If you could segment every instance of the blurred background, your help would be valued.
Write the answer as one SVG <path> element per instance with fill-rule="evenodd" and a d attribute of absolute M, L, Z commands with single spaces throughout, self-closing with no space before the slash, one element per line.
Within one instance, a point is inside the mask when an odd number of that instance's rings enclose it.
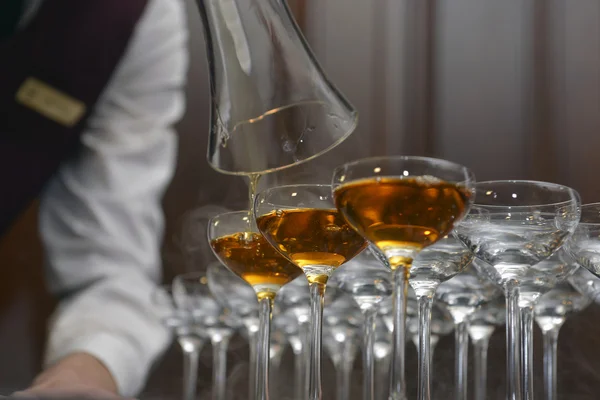
<path fill-rule="evenodd" d="M 600 0 L 445 0 L 289 0 L 297 19 L 328 75 L 360 111 L 359 128 L 344 144 L 313 162 L 283 174 L 297 181 L 329 181 L 333 167 L 347 161 L 371 155 L 427 155 L 451 160 L 471 167 L 479 180 L 520 178 L 553 181 L 575 187 L 586 203 L 600 201 L 600 185 L 594 171 L 600 167 Z M 207 246 L 186 248 L 180 240 L 191 233 L 184 230 L 191 216 L 210 211 L 205 207 L 215 203 L 236 210 L 245 206 L 247 187 L 241 178 L 218 175 L 205 162 L 209 116 L 208 76 L 201 23 L 194 0 L 186 0 L 189 11 L 191 63 L 189 75 L 188 113 L 178 126 L 180 137 L 180 156 L 177 172 L 164 201 L 167 223 L 164 247 L 165 280 L 169 282 L 175 274 L 204 267 L 211 258 Z M 0 259 L 4 265 L 0 296 L 0 387 L 20 388 L 28 384 L 39 370 L 45 337 L 46 321 L 55 304 L 44 288 L 41 251 L 36 231 L 36 209 L 35 204 L 0 243 Z M 561 332 L 559 347 L 559 391 L 562 399 L 597 399 L 600 386 L 600 306 L 593 305 L 568 321 Z M 175 398 L 180 394 L 181 354 L 174 345 L 157 364 L 143 398 Z M 453 336 L 443 338 L 435 354 L 433 397 L 447 396 L 452 387 L 454 351 Z M 496 331 L 490 349 L 489 398 L 504 398 L 504 330 Z M 234 390 L 240 388 L 235 398 L 243 399 L 246 388 L 247 347 L 241 339 L 234 342 L 229 358 L 229 373 Z M 208 345 L 202 356 L 200 396 L 209 396 L 211 353 Z M 416 392 L 416 351 L 410 344 L 407 363 L 410 392 Z M 541 338 L 536 326 L 536 390 L 542 394 Z M 329 360 L 325 360 L 325 398 L 333 398 L 333 371 Z M 285 386 L 291 378 L 291 353 L 284 357 L 285 368 L 273 384 Z M 356 360 L 355 373 L 360 376 L 360 359 Z M 195 242 L 205 244 L 205 238 L 194 237 Z M 284 399 L 283 392 L 273 398 Z"/>

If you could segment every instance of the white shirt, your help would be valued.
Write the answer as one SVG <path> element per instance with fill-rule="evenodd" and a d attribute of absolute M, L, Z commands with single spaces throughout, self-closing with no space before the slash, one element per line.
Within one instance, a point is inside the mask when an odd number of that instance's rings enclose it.
<path fill-rule="evenodd" d="M 182 116 L 184 109 L 184 86 L 188 60 L 186 20 L 183 1 L 179 0 L 150 0 L 132 38 L 126 53 L 96 107 L 82 136 L 82 147 L 78 156 L 64 164 L 41 199 L 40 228 L 47 258 L 47 276 L 50 289 L 64 298 L 52 318 L 45 362 L 51 364 L 72 353 L 85 351 L 101 360 L 115 377 L 121 396 L 133 396 L 142 389 L 152 362 L 169 345 L 170 333 L 160 324 L 151 302 L 151 296 L 161 277 L 160 248 L 163 230 L 162 196 L 175 170 L 177 141 L 172 126 Z"/>

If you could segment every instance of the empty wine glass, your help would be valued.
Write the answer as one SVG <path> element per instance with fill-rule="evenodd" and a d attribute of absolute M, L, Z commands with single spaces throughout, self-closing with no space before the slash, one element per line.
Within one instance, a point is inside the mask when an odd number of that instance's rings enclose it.
<path fill-rule="evenodd" d="M 497 326 L 503 326 L 506 320 L 506 302 L 503 296 L 498 296 L 496 299 L 482 306 L 470 316 L 468 330 L 473 345 L 474 353 L 474 400 L 487 400 L 487 356 L 489 345 L 489 341 Z"/>
<path fill-rule="evenodd" d="M 470 316 L 481 306 L 497 297 L 501 296 L 501 291 L 491 282 L 479 274 L 475 267 L 482 262 L 478 260 L 473 260 L 465 270 L 451 279 L 441 284 L 438 288 L 436 295 L 437 300 L 445 306 L 451 315 L 455 325 L 455 380 L 456 400 L 467 400 L 468 352 L 469 336 L 468 329 Z"/>
<path fill-rule="evenodd" d="M 268 398 L 270 331 L 270 324 L 275 297 L 281 288 L 301 274 L 301 270 L 281 256 L 273 247 L 269 245 L 261 234 L 254 231 L 253 219 L 249 211 L 240 211 L 221 214 L 212 218 L 209 223 L 208 236 L 213 251 L 222 264 L 249 284 L 253 289 L 259 304 L 260 329 L 255 382 L 256 400 L 264 400 Z M 248 307 L 245 303 L 240 307 Z M 236 303 L 236 307 L 241 305 Z"/>
<path fill-rule="evenodd" d="M 596 276 L 600 278 L 600 203 L 585 204 L 581 208 L 581 219 L 579 224 L 572 237 L 566 243 L 565 249 L 575 260 L 579 264 Z"/>
<path fill-rule="evenodd" d="M 226 395 L 227 363 L 227 351 L 230 339 L 241 325 L 241 321 L 228 310 L 220 305 L 215 299 L 208 286 L 208 280 L 204 272 L 195 272 L 176 276 L 173 282 L 173 297 L 178 307 L 190 313 L 193 323 L 196 323 L 204 329 L 210 339 L 213 349 L 213 400 L 224 400 Z"/>
<path fill-rule="evenodd" d="M 532 369 L 528 362 L 531 351 L 531 343 L 521 341 L 519 306 L 521 300 L 520 289 L 526 286 L 551 288 L 557 281 L 556 270 L 534 267 L 554 253 L 574 231 L 580 217 L 580 199 L 576 191 L 565 186 L 549 183 L 530 181 L 490 181 L 476 184 L 476 202 L 470 215 L 455 227 L 459 237 L 474 253 L 477 257 L 486 262 L 483 268 L 490 279 L 504 288 L 507 305 L 507 364 L 508 396 L 509 400 L 522 400 L 524 391 L 527 400 L 533 396 L 531 385 Z M 521 354 L 525 361 L 523 374 L 521 374 Z M 526 321 L 525 326 L 531 327 L 532 321 Z M 525 385 L 520 384 L 522 375 L 525 380 Z M 528 331 L 523 339 L 531 338 Z"/>
<path fill-rule="evenodd" d="M 323 346 L 333 363 L 336 373 L 336 398 L 339 400 L 346 400 L 350 398 L 350 382 L 354 361 L 359 347 L 360 339 L 360 329 L 363 324 L 363 318 L 357 306 L 352 297 L 345 295 L 341 295 L 327 305 L 324 311 L 323 324 Z"/>
<path fill-rule="evenodd" d="M 414 259 L 421 250 L 449 234 L 455 222 L 461 219 L 468 210 L 472 199 L 472 188 L 475 176 L 465 167 L 446 161 L 428 158 L 399 156 L 364 159 L 340 166 L 334 172 L 333 183 L 336 206 L 349 224 L 381 251 L 393 272 L 394 292 L 394 348 L 390 376 L 390 395 L 392 400 L 406 400 L 404 365 L 405 333 L 405 306 L 409 272 Z"/>
<path fill-rule="evenodd" d="M 576 313 L 581 311 L 591 303 L 591 299 L 578 291 L 568 282 L 560 282 L 553 289 L 546 293 L 540 298 L 535 306 L 535 319 L 543 334 L 544 348 L 544 376 L 545 400 L 557 400 L 557 350 L 558 338 L 560 329 L 568 317 Z"/>
<path fill-rule="evenodd" d="M 366 246 L 365 240 L 348 226 L 333 204 L 331 185 L 292 185 L 271 188 L 260 193 L 256 198 L 255 211 L 257 226 L 268 242 L 291 262 L 302 269 L 309 282 L 311 297 L 311 344 L 309 384 L 309 400 L 318 400 L 322 399 L 321 376 L 321 357 L 322 319 L 324 295 L 327 282 L 334 270 L 361 252 Z"/>
<path fill-rule="evenodd" d="M 374 350 L 375 328 L 378 307 L 383 300 L 391 296 L 393 290 L 388 269 L 383 265 L 368 251 L 364 251 L 335 272 L 330 280 L 331 285 L 351 296 L 358 305 L 364 317 L 363 332 L 363 400 L 375 399 L 375 367 Z"/>
<path fill-rule="evenodd" d="M 419 375 L 418 398 L 423 400 L 431 398 L 430 387 L 431 357 L 430 352 L 431 316 L 435 293 L 440 284 L 461 273 L 473 260 L 473 253 L 452 235 L 448 235 L 433 245 L 422 250 L 414 260 L 410 269 L 409 282 L 415 293 L 418 302 L 419 326 Z"/>
<path fill-rule="evenodd" d="M 256 361 L 258 346 L 258 334 L 260 325 L 258 315 L 258 305 L 256 293 L 248 283 L 218 262 L 209 264 L 207 270 L 208 286 L 218 302 L 238 316 L 245 327 L 244 334 L 248 341 L 250 358 L 249 363 L 249 399 L 254 399 L 256 382 Z"/>
<path fill-rule="evenodd" d="M 203 331 L 193 324 L 190 314 L 187 310 L 177 307 L 173 298 L 171 285 L 165 285 L 157 288 L 152 297 L 152 302 L 156 307 L 162 322 L 164 326 L 172 330 L 183 352 L 183 400 L 195 400 L 196 396 L 197 379 L 198 373 L 199 355 L 206 341 L 206 337 L 203 333 Z"/>
<path fill-rule="evenodd" d="M 574 261 L 566 252 L 561 249 L 549 258 L 533 266 L 528 272 L 533 273 L 532 282 L 521 285 L 519 297 L 519 303 L 523 343 L 523 347 L 525 352 L 523 356 L 524 380 L 525 391 L 530 393 L 533 398 L 533 332 L 534 308 L 537 303 L 544 293 L 546 293 L 573 273 L 578 267 Z M 547 276 L 547 279 L 535 279 L 541 275 Z"/>
<path fill-rule="evenodd" d="M 294 384 L 295 400 L 306 400 L 308 395 L 308 361 L 309 351 L 308 342 L 310 331 L 310 294 L 308 282 L 304 275 L 301 275 L 281 289 L 276 301 L 275 327 L 282 330 L 285 334 L 294 354 Z"/>
<path fill-rule="evenodd" d="M 392 330 L 390 330 L 385 322 L 383 317 L 378 309 L 377 320 L 375 326 L 374 355 L 376 366 L 376 382 L 375 386 L 377 399 L 388 399 L 389 391 L 389 385 L 387 384 L 389 377 L 389 367 L 392 351 Z"/>

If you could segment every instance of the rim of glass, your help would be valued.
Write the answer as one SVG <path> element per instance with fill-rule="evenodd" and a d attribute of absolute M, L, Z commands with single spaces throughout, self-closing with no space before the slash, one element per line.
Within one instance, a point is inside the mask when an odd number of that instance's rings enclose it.
<path fill-rule="evenodd" d="M 263 193 L 277 189 L 282 189 L 300 187 L 330 187 L 333 185 L 329 184 L 320 183 L 318 184 L 303 183 L 299 184 L 291 184 L 274 186 L 263 190 L 256 195 L 258 196 Z"/>
<path fill-rule="evenodd" d="M 445 180 L 447 182 L 451 182 L 457 184 L 465 184 L 469 182 L 475 182 L 475 174 L 471 169 L 461 164 L 447 160 L 438 158 L 421 156 L 376 156 L 374 157 L 369 157 L 360 159 L 339 165 L 334 170 L 332 180 L 335 180 L 336 176 L 340 170 L 358 165 L 364 163 L 380 161 L 411 161 L 409 160 L 419 161 L 434 162 L 461 169 L 466 173 L 467 178 L 461 181 Z M 336 182 L 331 184 L 337 186 L 345 184 L 350 182 Z M 396 177 L 399 175 L 379 175 L 379 177 Z M 369 177 L 364 177 L 351 180 L 351 182 L 363 179 L 369 179 Z"/>
<path fill-rule="evenodd" d="M 583 212 L 585 209 L 594 208 L 594 207 L 598 209 L 599 213 L 598 213 L 600 217 L 600 203 L 600 202 L 594 202 L 596 203 L 592 203 L 582 204 L 581 207 L 582 216 L 583 216 Z M 594 226 L 600 226 L 600 218 L 599 218 L 598 222 L 579 222 L 579 225 Z"/>
<path fill-rule="evenodd" d="M 474 200 L 472 207 L 506 209 L 527 209 L 539 207 L 555 207 L 572 204 L 574 199 L 557 202 L 540 204 L 526 205 L 485 205 L 477 202 L 477 195 L 475 192 Z M 568 186 L 545 181 L 525 180 L 490 180 L 486 181 L 476 182 L 474 186 L 474 190 L 477 191 L 479 185 L 494 183 L 528 183 L 541 184 L 557 188 L 563 188 L 574 194 L 577 200 L 581 201 L 579 193 L 574 189 Z"/>
<path fill-rule="evenodd" d="M 209 219 L 209 226 L 212 225 L 213 221 L 219 218 L 230 216 L 234 216 L 234 215 L 246 213 L 247 215 L 251 217 L 252 215 L 252 211 L 248 210 L 240 210 L 238 211 L 229 211 L 215 215 Z"/>
<path fill-rule="evenodd" d="M 265 197 L 265 194 L 273 191 L 282 189 L 301 188 L 326 188 L 329 190 L 329 194 L 331 197 L 331 192 L 332 184 L 291 184 L 289 185 L 284 185 L 276 186 L 262 190 L 262 191 L 256 194 L 254 205 L 256 210 L 256 205 L 258 201 L 259 197 Z"/>
<path fill-rule="evenodd" d="M 356 108 L 352 105 L 340 91 L 334 88 L 334 90 L 339 96 L 343 98 L 345 103 L 352 109 L 351 114 L 353 117 L 352 122 L 348 130 L 341 136 L 327 147 L 304 159 L 286 165 L 270 168 L 262 171 L 250 172 L 240 172 L 232 171 L 220 168 L 214 164 L 210 159 L 208 149 L 207 152 L 207 160 L 210 166 L 216 171 L 228 175 L 239 176 L 258 175 L 262 175 L 277 172 L 303 164 L 304 164 L 324 155 L 337 147 L 352 135 L 358 126 L 359 117 L 359 113 Z M 287 106 L 290 107 L 299 103 L 294 103 L 293 105 Z M 281 109 L 287 108 L 286 106 Z"/>
<path fill-rule="evenodd" d="M 253 211 L 245 210 L 241 210 L 237 211 L 230 211 L 223 213 L 218 214 L 210 218 L 207 225 L 206 230 L 206 235 L 209 242 L 224 236 L 218 236 L 210 234 L 212 230 L 216 221 L 222 218 L 232 217 L 237 215 L 241 216 L 245 214 L 248 219 L 246 221 L 249 227 L 252 228 L 252 220 L 254 217 Z M 259 233 L 252 230 L 252 229 L 242 231 L 240 232 Z M 210 265 L 210 262 L 207 266 L 207 272 Z M 214 250 L 211 245 L 211 249 L 214 254 Z M 222 264 L 219 260 L 216 262 Z M 244 221 L 243 217 L 241 221 Z"/>
<path fill-rule="evenodd" d="M 197 277 L 200 279 L 200 283 L 203 285 L 207 285 L 207 282 L 202 282 L 203 278 L 207 280 L 207 275 L 206 271 L 189 271 L 191 272 L 187 272 L 176 275 L 173 279 L 173 283 L 177 281 L 177 280 L 181 280 L 186 278 Z"/>
<path fill-rule="evenodd" d="M 258 193 L 255 197 L 253 214 L 256 219 L 260 216 L 256 212 L 259 206 L 260 200 L 263 200 L 267 196 L 269 192 L 280 189 L 305 188 L 325 188 L 328 190 L 326 192 L 330 202 L 332 203 L 330 207 L 305 207 L 307 208 L 323 210 L 337 210 L 334 204 L 333 194 L 333 186 L 330 184 L 294 184 L 290 185 L 284 185 L 271 187 L 264 190 Z M 294 206 L 286 206 L 280 205 L 280 208 L 288 208 L 292 209 L 299 208 Z M 270 204 L 276 205 L 276 203 L 267 203 Z"/>

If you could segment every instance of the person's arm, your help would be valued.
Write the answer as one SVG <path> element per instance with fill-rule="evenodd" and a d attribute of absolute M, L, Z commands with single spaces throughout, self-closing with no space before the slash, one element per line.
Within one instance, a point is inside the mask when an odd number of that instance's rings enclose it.
<path fill-rule="evenodd" d="M 60 297 L 60 304 L 51 321 L 45 371 L 36 379 L 29 393 L 45 390 L 99 390 L 132 397 L 141 389 L 153 360 L 163 351 L 169 340 L 169 332 L 162 327 L 151 304 L 151 296 L 161 275 L 160 249 L 163 231 L 162 196 L 174 172 L 176 155 L 176 137 L 171 127 L 182 115 L 184 107 L 184 84 L 187 67 L 187 34 L 184 6 L 181 0 L 150 0 L 124 57 L 96 109 L 82 138 L 82 149 L 76 158 L 65 165 L 47 189 L 41 203 L 40 227 L 47 258 L 47 273 L 50 289 Z"/>

